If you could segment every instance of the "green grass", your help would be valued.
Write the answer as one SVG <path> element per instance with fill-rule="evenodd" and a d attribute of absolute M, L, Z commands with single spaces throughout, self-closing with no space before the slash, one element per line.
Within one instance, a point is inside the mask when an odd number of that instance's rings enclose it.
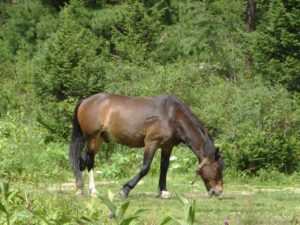
<path fill-rule="evenodd" d="M 132 191 L 127 199 L 123 200 L 118 197 L 118 193 L 123 184 L 127 179 L 104 179 L 99 176 L 96 176 L 98 195 L 106 195 L 109 189 L 115 194 L 115 202 L 119 206 L 126 201 L 130 202 L 129 208 L 127 213 L 129 215 L 139 209 L 148 209 L 140 218 L 141 224 L 147 225 L 158 224 L 167 216 L 182 218 L 184 217 L 184 211 L 183 207 L 175 196 L 175 192 L 180 194 L 190 200 L 196 200 L 196 220 L 195 224 L 207 224 L 211 225 L 224 224 L 224 220 L 228 220 L 230 224 L 280 224 L 284 225 L 289 224 L 299 224 L 300 220 L 300 189 L 296 187 L 299 182 L 299 174 L 283 178 L 282 183 L 259 180 L 258 178 L 249 178 L 234 176 L 234 173 L 228 172 L 226 178 L 225 191 L 221 199 L 209 198 L 206 193 L 204 186 L 200 180 L 193 187 L 188 183 L 193 179 L 193 174 L 181 175 L 171 172 L 168 177 L 168 185 L 169 191 L 174 195 L 169 199 L 160 199 L 156 197 L 156 191 L 158 180 L 158 176 L 146 176 L 141 183 Z M 20 190 L 20 195 L 25 200 L 21 203 L 6 203 L 7 207 L 13 212 L 28 210 L 28 215 L 21 219 L 17 220 L 16 224 L 114 224 L 114 221 L 107 216 L 109 210 L 102 202 L 99 198 L 90 198 L 88 194 L 88 189 L 86 184 L 84 196 L 79 197 L 75 195 L 74 187 L 70 184 L 71 180 L 71 173 L 65 172 L 68 179 L 41 183 L 14 182 L 10 184 L 13 190 Z M 0 221 L 4 221 L 4 214 L 0 212 Z M 90 218 L 90 223 L 84 222 L 83 217 Z"/>

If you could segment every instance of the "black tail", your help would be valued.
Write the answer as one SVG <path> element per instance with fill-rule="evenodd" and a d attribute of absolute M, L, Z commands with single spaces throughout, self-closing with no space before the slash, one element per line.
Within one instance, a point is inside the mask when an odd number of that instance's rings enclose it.
<path fill-rule="evenodd" d="M 73 122 L 73 129 L 70 147 L 69 150 L 69 158 L 70 164 L 75 176 L 77 175 L 80 170 L 80 163 L 82 151 L 85 145 L 86 140 L 84 136 L 78 121 L 77 112 L 80 105 L 82 101 L 79 101 L 75 108 Z"/>

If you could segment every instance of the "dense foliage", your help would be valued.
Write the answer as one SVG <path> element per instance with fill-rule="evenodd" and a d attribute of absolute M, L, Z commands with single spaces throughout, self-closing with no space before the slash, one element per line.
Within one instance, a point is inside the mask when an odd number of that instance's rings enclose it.
<path fill-rule="evenodd" d="M 228 167 L 256 174 L 261 169 L 290 173 L 300 170 L 300 100 L 299 96 L 300 84 L 299 36 L 300 14 L 299 1 L 294 0 L 284 1 L 280 0 L 262 1 L 255 6 L 255 27 L 252 23 L 252 29 L 247 29 L 247 1 L 226 1 L 220 0 L 206 1 L 118 1 L 88 0 L 52 1 L 42 0 L 32 1 L 28 0 L 10 1 L 0 2 L 0 164 L 1 168 L 0 177 L 6 177 L 11 174 L 18 174 L 28 179 L 36 179 L 25 174 L 33 169 L 50 176 L 57 173 L 58 169 L 51 170 L 44 164 L 51 161 L 54 167 L 67 169 L 66 144 L 70 135 L 72 114 L 77 100 L 96 92 L 106 91 L 136 96 L 149 96 L 163 93 L 172 94 L 183 100 L 203 121 L 217 142 L 224 150 L 224 156 Z M 132 170 L 130 162 L 141 162 L 141 156 L 134 151 L 121 151 L 125 148 L 118 145 L 106 145 L 101 154 L 104 176 L 126 176 L 123 171 Z M 197 160 L 181 145 L 174 153 L 179 160 L 170 167 L 179 172 L 193 170 Z M 15 155 L 14 162 L 9 156 Z"/>

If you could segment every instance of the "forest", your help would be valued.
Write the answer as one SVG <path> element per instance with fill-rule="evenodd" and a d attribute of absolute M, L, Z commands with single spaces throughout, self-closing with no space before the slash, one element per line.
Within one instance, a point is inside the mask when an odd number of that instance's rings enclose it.
<path fill-rule="evenodd" d="M 98 224 L 104 209 L 91 211 L 88 198 L 84 200 L 86 204 L 71 215 L 66 208 L 72 207 L 70 190 L 67 196 L 61 197 L 62 193 L 52 199 L 38 188 L 41 183 L 49 185 L 73 179 L 68 160 L 68 153 L 74 109 L 79 100 L 98 92 L 105 92 L 144 97 L 166 94 L 175 96 L 187 105 L 204 124 L 213 138 L 216 145 L 222 149 L 226 167 L 225 176 L 238 182 L 254 182 L 261 181 L 281 185 L 281 178 L 290 184 L 300 180 L 300 0 L 147 0 L 0 0 L 0 7 L 0 224 Z M 110 143 L 104 145 L 96 158 L 97 180 L 121 180 L 120 187 L 124 178 L 132 176 L 142 162 L 142 151 Z M 184 145 L 174 150 L 175 161 L 170 164 L 171 177 L 180 182 L 193 176 L 197 160 Z M 289 224 L 284 220 L 265 222 L 263 218 L 252 216 L 246 218 L 233 215 L 234 224 Z M 300 213 L 292 211 L 287 221 L 293 224 L 300 224 Z M 155 160 L 152 166 L 149 179 L 156 178 L 159 170 L 159 161 Z M 209 223 L 202 216 L 196 224 L 221 224 L 216 219 Z M 152 218 L 147 218 L 139 224 L 160 224 Z M 21 192 L 26 188 L 36 190 L 37 196 L 27 196 L 29 192 Z M 115 189 L 109 185 L 102 192 Z M 245 199 L 250 208 L 253 200 Z M 38 205 L 35 211 L 30 208 L 34 204 Z M 205 200 L 205 205 L 216 204 Z M 293 199 L 295 193 L 285 197 Z M 73 199 L 78 207 L 81 202 Z M 256 209 L 248 215 L 256 215 Z"/>

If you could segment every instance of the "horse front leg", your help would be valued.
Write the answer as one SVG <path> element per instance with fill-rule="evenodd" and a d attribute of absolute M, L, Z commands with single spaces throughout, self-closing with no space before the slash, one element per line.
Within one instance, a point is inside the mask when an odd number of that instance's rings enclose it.
<path fill-rule="evenodd" d="M 144 155 L 143 164 L 138 174 L 132 179 L 125 183 L 123 187 L 120 192 L 120 196 L 123 198 L 126 198 L 131 190 L 135 187 L 138 182 L 148 173 L 156 151 L 158 142 L 149 142 L 151 143 L 147 143 L 144 150 Z"/>
<path fill-rule="evenodd" d="M 169 163 L 170 157 L 172 151 L 172 147 L 167 147 L 169 148 L 162 148 L 161 155 L 160 174 L 158 191 L 159 197 L 164 198 L 168 198 L 171 196 L 167 189 L 166 181 L 167 173 L 169 167 Z"/>

